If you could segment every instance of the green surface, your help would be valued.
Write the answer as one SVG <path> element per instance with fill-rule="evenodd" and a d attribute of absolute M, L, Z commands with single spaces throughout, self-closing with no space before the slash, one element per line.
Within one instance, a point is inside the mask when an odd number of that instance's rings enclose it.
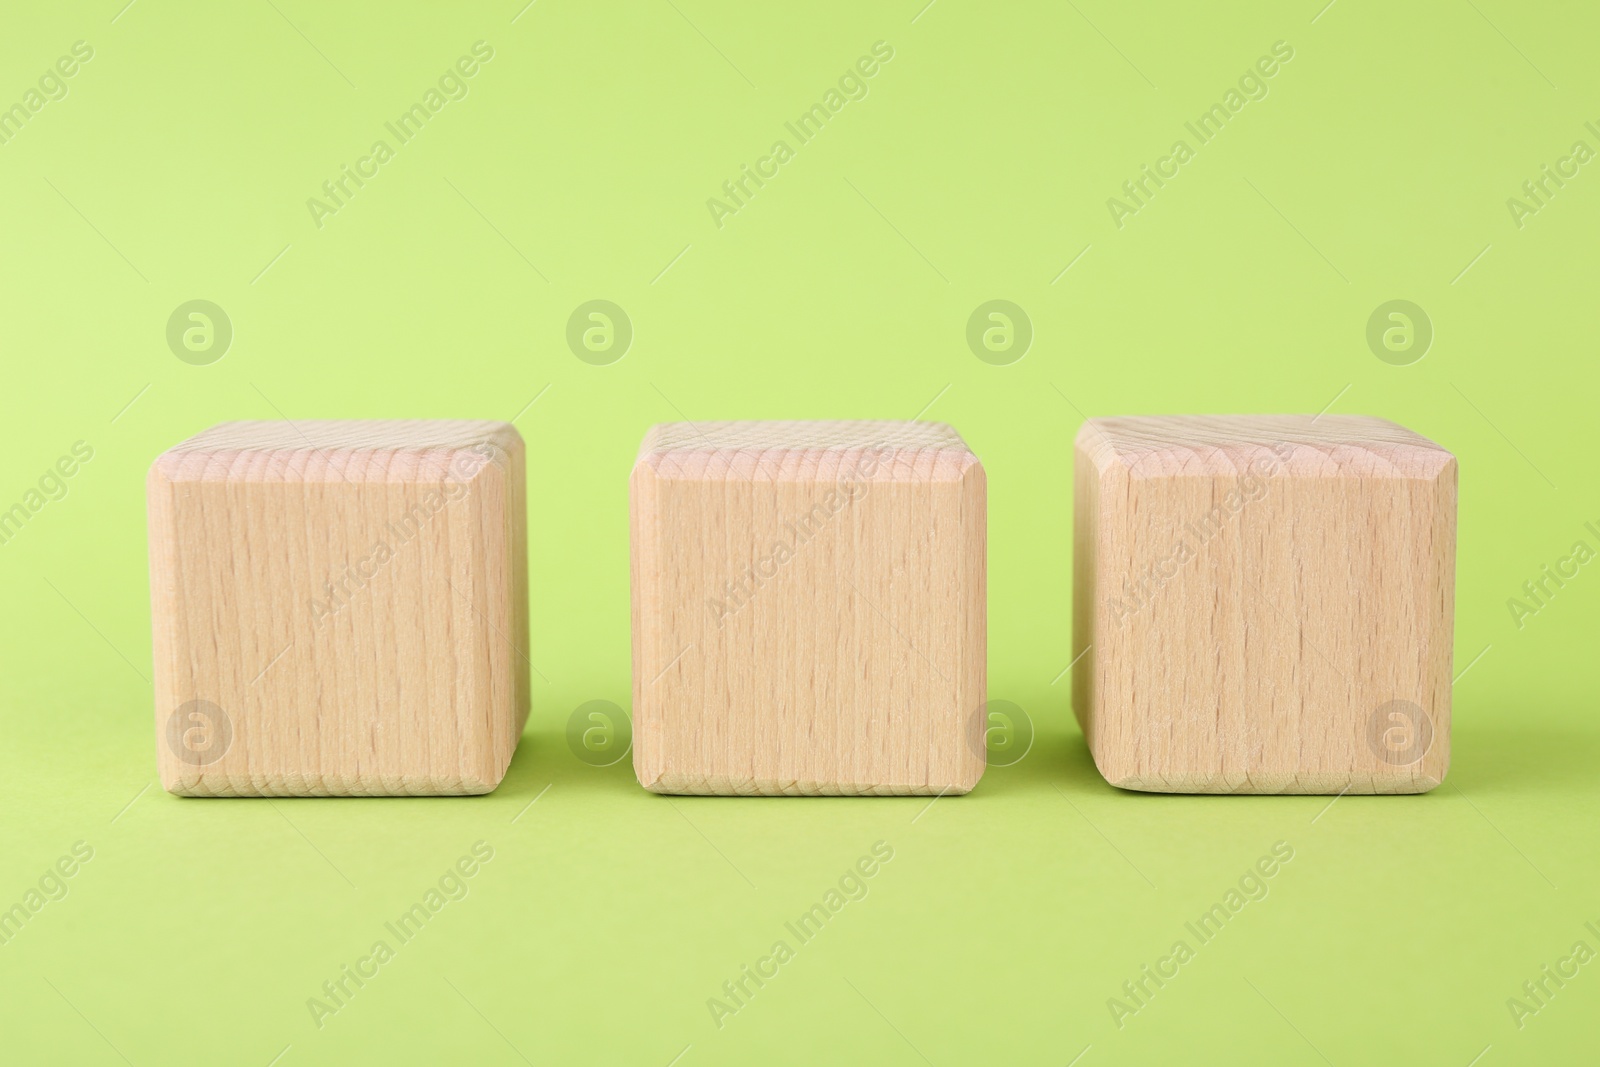
<path fill-rule="evenodd" d="M 607 11 L 559 0 L 345 10 L 294 0 L 215 5 L 112 0 L 9 11 L 0 41 L 0 101 L 19 100 L 80 40 L 93 49 L 0 147 L 1 507 L 41 505 L 0 549 L 0 903 L 48 901 L 0 949 L 0 1050 L 7 1062 L 276 1063 L 1069 1063 L 1575 1063 L 1594 1059 L 1600 964 L 1560 964 L 1600 926 L 1595 640 L 1600 566 L 1589 562 L 1534 614 L 1515 619 L 1506 602 L 1597 528 L 1593 247 L 1600 232 L 1600 97 L 1589 8 L 1505 2 L 1162 5 L 825 4 L 770 10 L 698 0 L 641 0 Z M 1068 709 L 1071 440 L 1084 414 L 1327 410 L 1395 418 L 1456 452 L 1461 473 L 1454 762 L 1441 790 L 1404 798 L 1187 798 L 1116 793 L 1097 776 Z M 216 421 L 281 417 L 513 417 L 528 443 L 535 688 L 530 727 L 502 788 L 476 799 L 183 801 L 155 787 L 143 474 L 157 452 Z M 588 767 L 565 742 L 567 718 L 586 700 L 630 701 L 626 474 L 647 425 L 676 419 L 918 416 L 955 424 L 989 471 L 991 693 L 1030 714 L 1038 742 L 963 799 L 669 800 L 639 790 L 627 765 Z M 1393 366 L 1368 347 L 1368 317 L 1391 299 L 1425 308 L 1434 336 L 1421 362 Z M 232 345 L 209 366 L 179 360 L 166 340 L 173 309 L 198 298 L 226 310 Z M 633 333 L 624 359 L 576 358 L 566 339 L 573 309 L 598 298 L 625 308 Z M 973 309 L 998 298 L 1025 308 L 1033 335 L 1024 359 L 977 358 L 966 339 Z M 1281 841 L 1294 855 L 1205 945 L 1186 929 Z M 808 943 L 786 930 L 881 841 L 894 855 Z M 481 40 L 492 54 L 408 143 L 385 130 Z M 385 931 L 481 841 L 493 855 L 406 944 Z M 1207 144 L 1185 130 L 1282 41 L 1293 53 Z M 786 129 L 882 40 L 893 52 L 806 143 Z M 1120 1028 L 1107 1003 L 1181 939 L 1193 956 Z M 719 1028 L 707 1002 L 784 940 L 793 956 Z M 316 1020 L 307 1002 L 385 939 L 393 955 L 335 1014 Z M 1506 1003 L 1548 965 L 1578 972 L 1519 1027 Z M 1178 169 L 1131 214 L 1107 205 L 1148 164 Z M 331 214 L 306 205 L 346 165 L 376 172 Z M 1577 172 L 1532 212 L 1507 204 L 1546 164 Z M 777 172 L 730 214 L 707 205 L 747 165 Z M 62 484 L 41 476 L 80 441 L 93 451 Z"/>

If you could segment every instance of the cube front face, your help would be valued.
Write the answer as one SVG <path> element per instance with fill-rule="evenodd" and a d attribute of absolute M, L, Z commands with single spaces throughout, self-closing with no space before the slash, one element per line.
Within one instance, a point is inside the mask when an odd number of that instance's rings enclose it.
<path fill-rule="evenodd" d="M 955 793 L 972 789 L 984 769 L 986 488 L 981 465 L 949 427 L 911 423 L 727 423 L 659 426 L 647 437 L 632 476 L 635 771 L 645 788 L 666 793 L 830 795 Z"/>
<path fill-rule="evenodd" d="M 507 424 L 462 422 L 332 423 L 229 423 L 163 454 L 150 471 L 149 496 L 158 760 L 163 784 L 170 792 L 194 796 L 417 795 L 487 793 L 502 779 L 528 713 L 526 562 L 522 442 Z"/>
<path fill-rule="evenodd" d="M 1091 420 L 1078 438 L 1074 654 L 1085 653 L 1074 678 L 1074 705 L 1099 769 L 1115 786 L 1161 792 L 1405 793 L 1433 789 L 1448 769 L 1456 497 L 1456 461 L 1426 439 L 1378 419 L 1326 416 Z"/>

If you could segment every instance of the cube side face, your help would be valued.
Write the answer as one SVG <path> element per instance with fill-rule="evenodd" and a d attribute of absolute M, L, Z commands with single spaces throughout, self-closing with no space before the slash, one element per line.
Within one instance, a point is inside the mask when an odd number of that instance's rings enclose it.
<path fill-rule="evenodd" d="M 976 460 L 959 472 L 917 477 L 885 470 L 863 481 L 851 475 L 849 458 L 834 455 L 800 478 L 678 477 L 643 458 L 632 476 L 635 676 L 635 771 L 644 786 L 657 792 L 808 795 L 966 792 L 982 776 L 986 674 L 986 483 Z"/>
<path fill-rule="evenodd" d="M 1093 752 L 1108 781 L 1125 788 L 1172 792 L 1423 792 L 1439 783 L 1448 765 L 1455 522 L 1455 461 L 1429 477 L 1368 470 L 1360 476 L 1314 473 L 1265 455 L 1236 474 L 1132 476 L 1123 494 L 1101 492 L 1098 561 L 1103 580 L 1096 609 L 1099 700 Z"/>
<path fill-rule="evenodd" d="M 1098 695 L 1096 639 L 1098 626 L 1097 607 L 1101 601 L 1099 568 L 1101 472 L 1091 451 L 1092 425 L 1086 424 L 1074 446 L 1073 586 L 1071 664 L 1071 687 L 1073 712 L 1087 743 L 1093 748 Z"/>
<path fill-rule="evenodd" d="M 510 448 L 488 448 L 455 477 L 407 481 L 356 469 L 349 480 L 304 481 L 259 455 L 238 459 L 225 471 L 174 479 L 159 460 L 149 480 L 158 759 L 163 785 L 176 794 L 197 796 L 470 794 L 493 790 L 505 773 L 527 706 L 525 587 L 524 513 L 519 502 L 520 438 Z M 188 462 L 190 475 L 206 466 Z"/>
<path fill-rule="evenodd" d="M 506 455 L 504 492 L 486 497 L 491 506 L 496 499 L 503 502 L 498 543 L 504 546 L 505 565 L 512 576 L 509 583 L 490 581 L 485 592 L 507 589 L 510 595 L 508 638 L 506 652 L 511 658 L 513 674 L 512 708 L 513 716 L 509 731 L 504 738 L 496 738 L 498 752 L 503 752 L 504 762 L 494 780 L 495 785 L 501 780 L 524 730 L 531 709 L 530 606 L 527 525 L 527 484 L 525 446 L 521 437 L 513 431 L 503 446 Z M 497 558 L 495 528 L 492 524 L 485 532 L 486 558 L 492 562 Z"/>
<path fill-rule="evenodd" d="M 1458 503 L 1458 465 L 1453 455 L 1432 482 L 1415 488 L 1419 505 L 1425 508 L 1431 521 L 1424 595 L 1432 594 L 1423 615 L 1429 625 L 1429 639 L 1422 665 L 1428 698 L 1421 706 L 1427 722 L 1429 752 L 1413 766 L 1401 764 L 1413 772 L 1410 787 L 1403 792 L 1426 792 L 1441 784 L 1450 766 L 1454 668 L 1453 664 Z M 1418 748 L 1417 726 L 1409 709 L 1398 709 L 1405 712 L 1403 723 L 1391 715 L 1382 723 L 1373 723 L 1372 742 L 1385 751 L 1384 762 L 1396 765 Z"/>

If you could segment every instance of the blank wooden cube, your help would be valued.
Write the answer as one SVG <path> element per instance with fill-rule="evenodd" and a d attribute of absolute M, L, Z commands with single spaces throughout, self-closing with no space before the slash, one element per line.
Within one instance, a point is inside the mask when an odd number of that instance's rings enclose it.
<path fill-rule="evenodd" d="M 645 788 L 662 793 L 825 795 L 944 794 L 970 791 L 984 771 L 986 483 L 983 468 L 955 431 L 939 423 L 866 421 L 681 423 L 656 426 L 646 435 L 631 477 L 635 772 Z"/>
<path fill-rule="evenodd" d="M 225 423 L 186 441 L 157 458 L 147 480 L 159 771 L 165 789 L 188 796 L 414 795 L 486 793 L 500 783 L 522 732 L 529 706 L 524 454 L 521 436 L 507 423 L 470 421 L 288 421 Z"/>
<path fill-rule="evenodd" d="M 1111 784 L 1133 790 L 1209 793 L 1415 793 L 1438 786 L 1448 768 L 1458 464 L 1449 452 L 1401 426 L 1369 416 L 1100 417 L 1086 422 L 1076 440 L 1074 647 L 1074 707 L 1098 768 Z"/>

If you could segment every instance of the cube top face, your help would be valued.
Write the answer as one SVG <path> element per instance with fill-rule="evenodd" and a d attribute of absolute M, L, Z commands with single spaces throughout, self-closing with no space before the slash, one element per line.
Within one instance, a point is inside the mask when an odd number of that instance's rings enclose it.
<path fill-rule="evenodd" d="M 487 793 L 502 779 L 528 713 L 525 501 L 522 440 L 506 423 L 462 421 L 306 422 L 237 422 L 213 428 L 165 452 L 151 467 L 148 482 L 158 762 L 164 787 L 182 795 L 417 795 Z"/>
<path fill-rule="evenodd" d="M 1450 453 L 1417 434 L 1380 419 L 1327 415 L 1094 419 L 1077 436 L 1074 621 L 1074 705 L 1098 766 L 1109 782 L 1126 788 L 1170 792 L 1421 792 L 1438 785 L 1448 768 L 1457 466 Z"/>
<path fill-rule="evenodd" d="M 982 466 L 952 428 L 936 424 L 892 422 L 746 423 L 674 424 L 656 427 L 646 436 L 631 478 L 634 638 L 634 750 L 636 774 L 647 789 L 670 793 L 852 795 L 966 792 L 984 770 L 986 485 Z"/>
<path fill-rule="evenodd" d="M 852 421 L 745 421 L 660 424 L 650 429 L 641 446 L 638 460 L 661 478 L 760 477 L 781 480 L 828 480 L 835 471 L 844 470 L 854 478 L 878 480 L 947 480 L 960 477 L 978 461 L 954 429 L 942 423 L 877 420 Z"/>
<path fill-rule="evenodd" d="M 1079 433 L 1076 444 L 1101 468 L 1113 462 L 1128 468 L 1130 478 L 1156 478 L 1223 475 L 1275 460 L 1295 475 L 1345 478 L 1359 475 L 1435 478 L 1454 460 L 1448 451 L 1409 429 L 1380 418 L 1352 415 L 1248 415 L 1244 416 L 1149 416 L 1088 419 Z"/>
<path fill-rule="evenodd" d="M 155 467 L 171 482 L 333 481 L 344 482 L 466 480 L 489 459 L 504 466 L 507 455 L 523 451 L 519 433 L 508 423 L 477 420 L 300 420 L 292 421 L 242 421 L 219 424 L 171 448 L 156 460 Z"/>

